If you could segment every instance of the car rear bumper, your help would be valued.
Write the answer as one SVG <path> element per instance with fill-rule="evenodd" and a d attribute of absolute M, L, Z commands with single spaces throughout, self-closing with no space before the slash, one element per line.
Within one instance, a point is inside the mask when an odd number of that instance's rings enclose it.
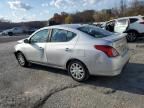
<path fill-rule="evenodd" d="M 121 67 L 116 70 L 112 70 L 111 72 L 106 72 L 108 73 L 110 73 L 105 75 L 107 76 L 116 76 L 120 74 L 121 74 L 121 73 L 125 68 L 129 62 L 129 60 L 122 66 L 124 67 Z"/>
<path fill-rule="evenodd" d="M 117 58 L 110 58 L 106 57 L 102 58 L 102 61 L 100 57 L 99 61 L 97 58 L 96 63 L 96 64 L 90 67 L 88 67 L 89 70 L 91 75 L 95 75 L 106 76 L 115 76 L 120 74 L 124 68 L 128 64 L 129 60 L 129 55 L 128 50 L 126 54 L 125 52 L 125 55 L 116 57 Z M 92 68 L 93 67 L 95 68 Z"/>

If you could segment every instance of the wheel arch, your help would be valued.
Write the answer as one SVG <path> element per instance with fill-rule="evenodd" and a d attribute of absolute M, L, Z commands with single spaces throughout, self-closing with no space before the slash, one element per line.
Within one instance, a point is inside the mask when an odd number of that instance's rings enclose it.
<path fill-rule="evenodd" d="M 70 62 L 75 61 L 79 61 L 80 62 L 88 69 L 84 62 L 83 61 L 76 58 L 73 58 L 69 59 L 66 63 L 66 64 L 65 68 L 68 69 L 68 66 Z"/>
<path fill-rule="evenodd" d="M 135 32 L 138 34 L 140 33 L 136 30 L 134 29 L 130 29 L 126 31 L 126 33 Z"/>
<path fill-rule="evenodd" d="M 90 74 L 88 69 L 84 62 L 81 62 L 83 61 L 75 58 L 71 58 L 73 59 L 68 60 L 66 66 L 66 70 L 67 68 L 68 72 L 72 77 L 74 79 L 77 81 L 79 81 L 79 82 L 87 80 L 89 78 Z M 85 69 L 85 74 L 83 78 L 81 79 L 75 79 L 71 73 L 68 68 L 69 68 L 69 63 L 73 61 L 76 61 L 82 64 L 84 69 Z"/>
<path fill-rule="evenodd" d="M 22 53 L 26 60 L 26 57 L 22 51 L 18 50 L 14 52 L 15 57 L 17 58 L 17 54 L 20 53 Z"/>

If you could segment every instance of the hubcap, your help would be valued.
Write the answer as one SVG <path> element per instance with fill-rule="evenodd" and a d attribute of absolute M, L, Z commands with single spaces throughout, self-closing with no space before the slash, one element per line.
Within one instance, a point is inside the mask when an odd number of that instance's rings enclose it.
<path fill-rule="evenodd" d="M 70 67 L 70 71 L 73 77 L 80 80 L 81 79 L 84 77 L 85 72 L 83 68 L 80 64 L 76 63 L 72 64 Z"/>
<path fill-rule="evenodd" d="M 136 38 L 136 34 L 134 33 L 128 33 L 127 39 L 130 41 L 134 41 Z"/>
<path fill-rule="evenodd" d="M 19 54 L 18 55 L 18 62 L 21 63 L 19 64 L 23 66 L 25 63 L 25 61 L 23 55 Z"/>

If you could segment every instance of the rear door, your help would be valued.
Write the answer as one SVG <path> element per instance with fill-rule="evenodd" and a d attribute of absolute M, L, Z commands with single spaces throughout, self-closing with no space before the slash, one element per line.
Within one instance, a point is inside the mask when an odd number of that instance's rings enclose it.
<path fill-rule="evenodd" d="M 76 34 L 72 32 L 66 30 L 60 29 L 53 29 L 51 33 L 50 42 L 48 43 L 46 43 L 46 55 L 48 60 L 48 64 L 50 65 L 54 65 L 59 67 L 63 67 L 65 64 L 65 63 L 70 57 L 73 53 L 74 49 L 74 46 L 76 42 L 76 39 L 72 39 L 77 36 L 76 35 Z"/>
<path fill-rule="evenodd" d="M 128 28 L 129 26 L 129 19 L 118 19 L 120 20 L 116 20 L 115 27 L 114 28 L 114 32 L 120 33 L 124 33 Z"/>

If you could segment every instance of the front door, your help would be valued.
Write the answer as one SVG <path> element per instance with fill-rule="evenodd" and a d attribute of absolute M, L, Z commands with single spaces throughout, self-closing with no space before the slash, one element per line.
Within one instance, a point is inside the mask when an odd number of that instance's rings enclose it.
<path fill-rule="evenodd" d="M 25 53 L 28 60 L 36 62 L 39 62 L 46 63 L 47 61 L 45 50 L 45 46 L 48 39 L 48 37 L 49 31 L 46 29 L 42 30 L 41 30 L 37 32 L 32 36 L 31 37 L 29 40 L 29 43 L 25 45 L 25 52 L 27 53 Z"/>

